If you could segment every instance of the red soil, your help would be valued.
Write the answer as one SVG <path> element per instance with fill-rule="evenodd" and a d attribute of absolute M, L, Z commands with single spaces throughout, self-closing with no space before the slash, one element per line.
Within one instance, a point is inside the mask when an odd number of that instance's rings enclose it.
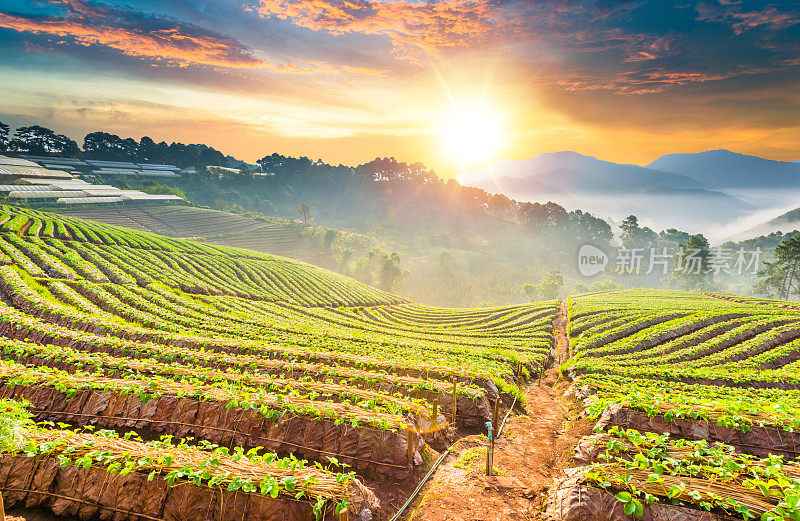
<path fill-rule="evenodd" d="M 573 398 L 564 396 L 570 382 L 559 376 L 557 366 L 547 370 L 540 386 L 535 382 L 526 388 L 525 415 L 510 416 L 500 439 L 495 442 L 494 465 L 502 475 L 485 477 L 485 456 L 466 469 L 454 467 L 467 449 L 489 444 L 485 436 L 470 436 L 459 441 L 426 486 L 416 507 L 405 519 L 416 521 L 464 521 L 541 520 L 547 489 L 562 469 L 570 466 L 574 448 L 580 437 L 591 431 L 592 423 L 586 419 L 579 419 L 583 407 Z M 566 332 L 566 303 L 563 303 L 558 318 L 554 321 L 557 342 L 556 360 L 565 360 L 568 356 L 568 344 Z"/>

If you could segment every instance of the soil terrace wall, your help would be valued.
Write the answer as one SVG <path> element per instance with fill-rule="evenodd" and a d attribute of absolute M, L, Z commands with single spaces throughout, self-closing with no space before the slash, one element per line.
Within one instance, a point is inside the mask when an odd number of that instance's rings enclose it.
<path fill-rule="evenodd" d="M 179 438 L 190 436 L 211 441 L 223 446 L 264 447 L 268 452 L 291 453 L 303 458 L 321 460 L 327 456 L 332 456 L 356 469 L 369 469 L 379 473 L 402 479 L 411 474 L 414 465 L 422 464 L 421 452 L 425 445 L 425 441 L 416 436 L 413 462 L 408 461 L 407 436 L 405 431 L 393 432 L 364 427 L 354 428 L 347 423 L 336 425 L 331 421 L 283 414 L 278 421 L 273 421 L 254 409 L 235 407 L 227 409 L 225 404 L 165 394 L 143 403 L 138 396 L 117 394 L 107 391 L 84 389 L 71 396 L 52 387 L 15 385 L 0 382 L 0 398 L 23 399 L 31 403 L 30 410 L 41 420 L 81 424 L 92 424 L 111 429 L 142 429 L 159 434 L 169 434 Z"/>
<path fill-rule="evenodd" d="M 742 432 L 738 429 L 720 426 L 713 421 L 684 418 L 678 418 L 668 422 L 663 415 L 648 416 L 646 412 L 616 404 L 606 408 L 597 425 L 604 430 L 613 425 L 621 427 L 658 433 L 669 433 L 672 437 L 693 440 L 707 440 L 711 442 L 721 442 L 733 446 L 737 451 L 765 458 L 768 454 L 781 455 L 794 458 L 800 456 L 800 433 L 787 431 L 774 427 L 753 425 L 748 432 Z"/>
<path fill-rule="evenodd" d="M 58 516 L 76 517 L 82 520 L 100 519 L 105 521 L 244 521 L 278 520 L 287 521 L 313 521 L 315 517 L 310 502 L 281 496 L 277 498 L 239 491 L 230 492 L 223 488 L 212 488 L 185 483 L 171 488 L 162 476 L 157 476 L 150 482 L 146 473 L 132 472 L 124 476 L 109 473 L 102 467 L 60 467 L 58 458 L 45 456 L 6 455 L 0 457 L 0 485 L 6 509 L 19 507 L 48 509 Z M 350 499 L 354 515 L 350 519 L 361 520 L 361 513 L 377 504 L 374 497 L 357 496 Z M 326 512 L 325 519 L 336 519 L 332 512 Z"/>
<path fill-rule="evenodd" d="M 137 353 L 111 345 L 68 339 L 27 328 L 11 322 L 0 322 L 0 336 L 17 340 L 26 340 L 42 345 L 57 345 L 91 353 L 105 353 L 116 357 L 139 358 L 144 358 L 148 355 L 137 356 Z M 467 427 L 482 426 L 491 416 L 489 401 L 484 397 L 475 399 L 462 395 L 457 395 L 457 422 Z M 378 381 L 368 389 L 393 394 L 398 392 L 417 398 L 422 398 L 431 402 L 435 401 L 439 403 L 440 410 L 448 416 L 452 413 L 452 395 L 423 389 L 409 392 L 402 388 L 387 381 Z M 258 368 L 254 370 L 248 366 L 243 366 L 242 370 L 252 370 L 254 374 L 282 374 L 282 370 L 277 369 L 270 371 L 266 368 Z M 239 368 L 221 361 L 216 363 L 203 365 L 222 370 Z M 331 377 L 327 374 L 304 372 L 303 376 L 308 376 L 317 381 L 324 381 Z M 68 366 L 59 368 L 69 370 Z M 46 365 L 41 362 L 36 365 Z M 55 367 L 53 363 L 46 364 Z"/>
<path fill-rule="evenodd" d="M 546 517 L 554 521 L 741 521 L 741 519 L 688 507 L 675 506 L 656 502 L 649 506 L 643 503 L 643 516 L 625 515 L 624 505 L 610 492 L 583 484 L 579 477 L 568 477 L 556 481 L 549 494 Z"/>
<path fill-rule="evenodd" d="M 451 440 L 451 435 L 452 431 L 449 427 L 440 429 L 434 429 L 432 423 L 421 417 L 415 417 L 412 421 L 420 430 L 424 431 L 423 435 L 423 439 L 434 448 L 438 450 L 443 450 Z M 36 356 L 27 356 L 25 357 L 17 357 L 13 360 L 18 363 L 40 367 L 47 367 L 54 368 L 71 373 L 76 373 L 77 367 L 69 362 Z M 444 426 L 447 421 L 441 410 L 438 417 L 438 425 Z M 487 403 L 486 410 L 486 414 L 488 418 L 488 404 Z"/>

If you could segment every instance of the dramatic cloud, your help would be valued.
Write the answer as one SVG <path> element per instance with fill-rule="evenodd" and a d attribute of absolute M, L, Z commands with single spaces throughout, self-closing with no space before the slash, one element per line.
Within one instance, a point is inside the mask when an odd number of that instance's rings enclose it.
<path fill-rule="evenodd" d="M 800 23 L 800 14 L 796 11 L 782 11 L 773 5 L 760 10 L 754 10 L 748 11 L 744 10 L 740 2 L 732 2 L 721 0 L 719 6 L 702 2 L 697 5 L 698 20 L 705 21 L 722 22 L 731 26 L 735 34 L 741 34 L 748 30 L 756 28 L 763 27 L 771 31 L 778 31 L 796 24 Z"/>
<path fill-rule="evenodd" d="M 53 37 L 56 42 L 69 42 L 89 46 L 94 45 L 106 47 L 128 55 L 181 66 L 198 65 L 218 67 L 251 68 L 266 65 L 235 41 L 186 24 L 181 24 L 170 20 L 144 16 L 89 4 L 78 0 L 63 1 L 66 12 L 64 16 L 26 16 L 0 12 L 0 27 L 22 32 L 26 32 Z"/>
<path fill-rule="evenodd" d="M 261 0 L 256 10 L 263 16 L 288 20 L 297 25 L 316 31 L 326 31 L 333 34 L 342 34 L 351 32 L 390 37 L 396 54 L 411 58 L 421 51 L 432 52 L 442 48 L 478 45 L 485 43 L 489 33 L 504 21 L 505 13 L 492 7 L 493 2 L 486 0 L 451 0 L 424 2 L 400 0 L 377 1 L 363 0 Z"/>
<path fill-rule="evenodd" d="M 800 8 L 793 0 L 440 0 L 2 0 L 0 7 L 0 120 L 30 123 L 46 115 L 66 129 L 94 130 L 106 117 L 117 132 L 135 135 L 146 106 L 148 133 L 159 126 L 177 133 L 185 119 L 187 134 L 205 140 L 219 129 L 238 129 L 212 143 L 251 159 L 278 146 L 282 151 L 346 162 L 368 160 L 379 154 L 426 161 L 439 170 L 449 164 L 437 152 L 436 134 L 454 105 L 467 106 L 486 99 L 507 122 L 508 145 L 501 155 L 518 158 L 553 149 L 576 148 L 613 159 L 650 158 L 679 145 L 726 147 L 731 139 L 755 153 L 759 147 L 788 156 L 799 144 L 791 139 L 800 100 Z M 661 138 L 649 143 L 648 132 L 655 130 Z M 162 139 L 191 139 L 181 135 L 164 135 Z"/>
<path fill-rule="evenodd" d="M 611 91 L 620 95 L 661 93 L 672 87 L 731 79 L 746 75 L 766 74 L 774 71 L 766 68 L 755 68 L 719 73 L 713 73 L 693 71 L 668 71 L 661 69 L 650 68 L 631 72 L 625 72 L 611 76 L 594 76 L 582 78 L 566 79 L 557 80 L 556 83 L 569 91 L 581 91 L 602 90 Z"/>

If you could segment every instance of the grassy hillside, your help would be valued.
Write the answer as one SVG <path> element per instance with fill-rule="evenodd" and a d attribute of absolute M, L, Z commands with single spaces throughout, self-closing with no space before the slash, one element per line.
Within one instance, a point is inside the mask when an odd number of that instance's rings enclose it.
<path fill-rule="evenodd" d="M 55 213 L 180 238 L 190 238 L 211 244 L 240 247 L 262 252 L 296 258 L 349 276 L 371 285 L 381 285 L 381 256 L 397 251 L 404 274 L 393 282 L 392 291 L 412 300 L 433 305 L 461 307 L 483 305 L 518 304 L 526 300 L 521 291 L 524 283 L 535 282 L 546 267 L 560 264 L 573 268 L 561 257 L 554 257 L 521 237 L 520 232 L 508 223 L 499 223 L 495 232 L 476 235 L 464 232 L 458 235 L 446 233 L 432 234 L 432 230 L 422 229 L 416 234 L 388 230 L 378 225 L 368 233 L 360 233 L 290 220 L 260 216 L 254 217 L 201 208 L 181 206 L 141 206 L 131 207 L 53 209 Z"/>
<path fill-rule="evenodd" d="M 752 227 L 731 237 L 730 240 L 742 241 L 760 236 L 766 236 L 778 233 L 786 234 L 795 231 L 800 230 L 800 208 L 796 208 L 767 221 Z"/>
<path fill-rule="evenodd" d="M 142 440 L 128 442 L 112 432 L 76 434 L 23 423 L 0 467 L 26 465 L 26 454 L 88 462 L 98 454 L 91 446 L 103 446 L 95 477 L 82 475 L 71 478 L 106 483 L 122 468 L 137 476 L 157 477 L 155 487 L 170 500 L 174 484 L 201 496 L 208 485 L 232 482 L 279 513 L 301 509 L 287 518 L 308 519 L 312 510 L 360 512 L 380 508 L 370 488 L 386 479 L 408 478 L 430 459 L 430 447 L 443 448 L 459 429 L 475 432 L 490 416 L 490 401 L 523 399 L 518 387 L 549 360 L 556 303 L 459 310 L 424 307 L 326 270 L 281 257 L 167 237 L 41 212 L 3 206 L 0 210 L 0 399 L 26 400 L 33 418 L 113 430 L 135 429 Z M 202 471 L 204 445 L 154 445 L 143 441 L 167 434 L 227 446 L 210 473 Z M 267 460 L 246 452 L 256 470 L 229 462 L 227 475 L 222 464 L 235 447 L 266 447 Z M 143 463 L 146 454 L 161 454 L 160 463 Z M 260 475 L 263 481 L 250 488 L 244 478 Z M 312 471 L 293 457 L 320 463 Z M 14 452 L 19 443 L 29 443 L 27 453 Z M 344 464 L 368 478 L 358 481 Z M 133 449 L 144 456 L 136 460 L 125 456 Z M 391 489 L 373 488 L 379 497 Z M 176 468 L 178 461 L 196 464 Z M 22 410 L 13 403 L 6 410 Z M 42 483 L 56 479 L 39 476 Z"/>
<path fill-rule="evenodd" d="M 132 521 L 140 514 L 156 519 L 189 518 L 196 509 L 218 508 L 216 519 L 333 519 L 345 512 L 354 520 L 367 508 L 378 519 L 389 518 L 437 455 L 432 451 L 454 446 L 459 463 L 471 446 L 454 440 L 482 431 L 495 403 L 510 422 L 538 428 L 536 408 L 513 414 L 545 394 L 563 419 L 544 427 L 554 448 L 570 451 L 561 434 L 582 427 L 574 468 L 550 490 L 551 515 L 560 520 L 601 518 L 608 507 L 619 511 L 618 519 L 752 519 L 793 519 L 800 510 L 795 500 L 800 447 L 800 309 L 784 302 L 719 294 L 642 290 L 582 294 L 557 302 L 474 309 L 446 309 L 419 305 L 332 272 L 278 256 L 164 236 L 42 212 L 1 207 L 0 224 L 0 488 L 24 493 L 2 493 L 6 503 L 76 513 L 88 503 L 85 517 L 120 510 Z M 566 385 L 553 368 L 540 385 L 532 380 L 557 356 L 579 402 L 565 396 Z M 509 427 L 497 449 L 527 455 L 518 427 Z M 597 425 L 586 423 L 576 408 Z"/>
<path fill-rule="evenodd" d="M 133 283 L 144 286 L 157 282 L 195 294 L 235 296 L 267 301 L 282 301 L 308 305 L 371 305 L 402 301 L 397 297 L 380 291 L 337 274 L 300 262 L 247 250 L 216 246 L 170 238 L 14 207 L 3 207 L 0 216 L 0 245 L 6 261 L 21 266 L 34 276 L 51 276 L 68 280 L 86 279 L 93 282 Z"/>
<path fill-rule="evenodd" d="M 88 219 L 99 222 L 176 238 L 198 239 L 222 245 L 232 245 L 265 253 L 294 257 L 302 249 L 303 243 L 299 233 L 301 225 L 282 219 L 257 219 L 226 212 L 194 207 L 165 205 L 166 206 L 126 206 L 87 208 L 57 208 L 52 211 L 61 215 L 83 219 Z"/>
<path fill-rule="evenodd" d="M 574 387 L 589 416 L 598 420 L 595 434 L 582 439 L 575 462 L 584 466 L 572 474 L 573 480 L 554 502 L 564 506 L 577 483 L 584 483 L 581 493 L 592 506 L 609 499 L 633 517 L 686 515 L 688 520 L 710 515 L 709 519 L 795 519 L 799 507 L 793 500 L 799 467 L 793 460 L 799 456 L 797 430 L 800 424 L 800 309 L 778 301 L 714 294 L 641 290 L 592 294 L 569 298 L 569 331 L 572 359 L 564 367 L 575 379 Z M 567 506 L 565 518 L 575 514 L 575 505 Z M 675 509 L 670 505 L 687 505 L 690 510 Z M 759 486 L 770 479 L 769 491 Z"/>

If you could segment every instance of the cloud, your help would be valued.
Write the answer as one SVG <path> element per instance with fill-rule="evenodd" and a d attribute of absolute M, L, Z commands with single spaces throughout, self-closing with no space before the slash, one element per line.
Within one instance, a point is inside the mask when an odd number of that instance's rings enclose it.
<path fill-rule="evenodd" d="M 280 62 L 274 62 L 264 59 L 259 52 L 249 48 L 237 40 L 209 30 L 194 24 L 169 17 L 113 8 L 80 0 L 34 0 L 39 3 L 49 5 L 59 10 L 59 14 L 41 15 L 25 15 L 0 11 L 0 28 L 37 35 L 47 40 L 38 42 L 29 42 L 27 48 L 32 52 L 43 49 L 43 44 L 48 43 L 54 47 L 78 46 L 112 51 L 156 65 L 181 68 L 203 68 L 215 70 L 230 70 L 251 71 L 262 69 L 289 74 L 342 73 L 352 75 L 386 76 L 387 70 L 344 64 L 332 64 L 322 59 L 291 58 Z"/>
<path fill-rule="evenodd" d="M 562 55 L 619 50 L 623 54 L 622 61 L 646 61 L 673 55 L 680 51 L 676 35 L 633 32 L 612 25 L 615 18 L 624 18 L 644 3 L 640 0 L 619 1 L 543 0 L 533 2 L 525 0 L 433 0 L 427 1 L 405 0 L 258 0 L 255 10 L 264 18 L 286 20 L 297 26 L 334 35 L 356 34 L 384 36 L 390 40 L 395 57 L 415 63 L 426 63 L 429 56 L 437 56 L 448 50 L 465 49 L 471 52 L 490 51 L 506 52 L 515 46 L 536 43 L 558 45 Z"/>
<path fill-rule="evenodd" d="M 64 16 L 29 16 L 0 12 L 0 27 L 49 37 L 53 43 L 60 44 L 70 43 L 86 46 L 99 46 L 117 51 L 126 55 L 176 66 L 203 66 L 233 68 L 247 68 L 262 67 L 268 64 L 256 57 L 235 40 L 218 35 L 201 28 L 167 19 L 142 15 L 128 11 L 121 11 L 101 6 L 96 6 L 81 0 L 63 0 L 55 3 L 65 8 Z"/>
<path fill-rule="evenodd" d="M 526 48 L 527 56 L 519 57 L 523 64 L 527 58 L 529 72 L 550 86 L 554 85 L 568 92 L 604 91 L 619 95 L 653 95 L 680 88 L 724 82 L 727 88 L 743 87 L 759 74 L 758 81 L 769 82 L 786 75 L 787 71 L 797 65 L 795 42 L 790 31 L 778 35 L 773 32 L 800 22 L 800 17 L 784 5 L 760 3 L 745 10 L 738 0 L 677 6 L 658 1 L 623 2 L 601 1 L 596 3 L 565 0 L 559 9 L 549 5 L 550 17 L 540 16 L 541 25 L 527 24 L 528 32 L 538 38 Z M 720 26 L 718 22 L 729 24 L 736 34 L 731 36 L 728 27 Z M 760 26 L 762 31 L 751 31 Z"/>
<path fill-rule="evenodd" d="M 636 42 L 636 44 L 631 50 L 626 60 L 628 62 L 647 61 L 677 54 L 679 51 L 676 37 L 669 35 L 665 35 L 653 39 L 643 38 L 644 41 Z"/>
<path fill-rule="evenodd" d="M 749 30 L 762 27 L 772 31 L 778 31 L 796 24 L 800 23 L 800 13 L 781 11 L 774 6 L 767 6 L 763 9 L 747 11 L 743 10 L 741 3 L 721 0 L 719 6 L 703 2 L 697 4 L 696 9 L 698 13 L 697 20 L 718 22 L 727 24 L 732 27 L 734 34 L 739 35 Z"/>
<path fill-rule="evenodd" d="M 315 31 L 324 31 L 336 35 L 355 33 L 386 36 L 391 39 L 395 55 L 414 60 L 422 53 L 434 53 L 442 48 L 464 47 L 478 45 L 486 42 L 491 32 L 508 21 L 504 12 L 494 7 L 490 0 L 451 0 L 424 2 L 397 0 L 380 1 L 374 0 L 261 0 L 255 9 L 262 17 L 289 20 L 294 24 Z"/>
<path fill-rule="evenodd" d="M 764 74 L 781 70 L 781 66 L 777 68 L 763 67 L 753 67 L 721 72 L 685 71 L 672 71 L 656 68 L 651 68 L 634 71 L 627 71 L 612 75 L 600 76 L 596 75 L 588 76 L 579 76 L 566 79 L 558 79 L 555 83 L 568 91 L 587 91 L 600 90 L 609 91 L 621 95 L 630 95 L 653 94 L 661 93 L 672 87 L 683 86 L 731 79 L 748 75 Z"/>

